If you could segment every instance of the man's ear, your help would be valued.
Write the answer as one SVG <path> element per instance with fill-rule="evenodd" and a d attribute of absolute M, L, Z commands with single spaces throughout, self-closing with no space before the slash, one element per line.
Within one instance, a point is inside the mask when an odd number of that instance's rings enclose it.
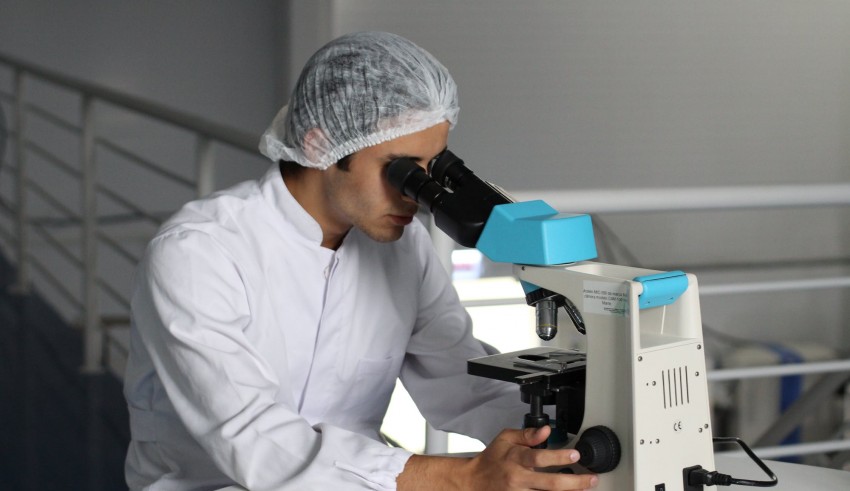
<path fill-rule="evenodd" d="M 329 150 L 329 144 L 327 139 L 321 129 L 317 128 L 311 128 L 304 137 L 303 146 L 303 151 L 305 155 L 310 162 L 318 163 L 323 155 Z"/>

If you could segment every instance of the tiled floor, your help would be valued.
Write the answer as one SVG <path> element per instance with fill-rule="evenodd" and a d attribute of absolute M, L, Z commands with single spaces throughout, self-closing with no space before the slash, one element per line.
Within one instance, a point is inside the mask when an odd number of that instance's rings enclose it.
<path fill-rule="evenodd" d="M 126 407 L 121 392 L 121 382 L 111 375 L 83 375 L 79 372 L 82 356 L 81 334 L 68 326 L 37 296 L 11 296 L 6 288 L 12 280 L 13 272 L 4 258 L 0 258 L 0 435 L 0 489 L 28 491 L 54 490 L 107 491 L 127 489 L 123 478 L 123 461 L 129 439 Z"/>

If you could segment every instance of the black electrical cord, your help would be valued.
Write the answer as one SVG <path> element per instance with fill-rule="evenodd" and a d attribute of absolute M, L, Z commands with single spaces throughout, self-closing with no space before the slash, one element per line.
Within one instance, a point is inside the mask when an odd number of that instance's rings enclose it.
<path fill-rule="evenodd" d="M 772 487 L 778 485 L 778 478 L 756 454 L 751 450 L 747 444 L 740 439 L 735 437 L 713 437 L 714 443 L 737 443 L 744 451 L 768 476 L 772 480 L 768 481 L 761 481 L 737 478 L 714 471 L 710 471 L 699 466 L 689 469 L 687 476 L 687 483 L 691 486 L 699 486 L 699 490 L 703 486 L 727 486 L 734 485 L 756 487 Z"/>

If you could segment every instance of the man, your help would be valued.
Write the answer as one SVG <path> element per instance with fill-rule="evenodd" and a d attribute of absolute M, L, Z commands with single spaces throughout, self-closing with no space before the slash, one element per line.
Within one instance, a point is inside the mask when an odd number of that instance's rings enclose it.
<path fill-rule="evenodd" d="M 385 33 L 360 33 L 336 39 L 317 52 L 305 66 L 288 106 L 282 109 L 261 141 L 261 151 L 277 163 L 257 182 L 247 182 L 187 205 L 163 226 L 149 246 L 139 269 L 132 304 L 133 327 L 125 390 L 131 417 L 132 440 L 125 467 L 131 489 L 215 489 L 236 483 L 250 490 L 429 489 L 583 489 L 595 484 L 595 477 L 536 472 L 532 468 L 569 464 L 579 457 L 575 450 L 531 450 L 546 438 L 550 430 L 503 430 L 483 452 L 473 458 L 423 457 L 379 442 L 379 430 L 396 378 L 400 377 L 425 417 L 435 426 L 488 441 L 502 428 L 514 426 L 524 410 L 512 385 L 466 375 L 465 360 L 489 353 L 471 334 L 471 324 L 434 252 L 424 227 L 414 217 L 418 205 L 389 186 L 384 172 L 391 159 L 408 155 L 424 166 L 444 149 L 458 110 L 456 88 L 447 70 L 425 51 L 403 38 Z"/>

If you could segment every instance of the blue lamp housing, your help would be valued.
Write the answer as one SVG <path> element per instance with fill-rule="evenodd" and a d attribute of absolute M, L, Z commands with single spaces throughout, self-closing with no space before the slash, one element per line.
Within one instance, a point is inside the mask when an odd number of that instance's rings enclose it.
<path fill-rule="evenodd" d="M 584 214 L 570 214 L 560 213 L 542 200 L 502 204 L 494 206 L 475 247 L 492 261 L 518 264 L 539 265 L 552 265 L 569 263 L 593 259 L 597 254 L 591 216 Z"/>

